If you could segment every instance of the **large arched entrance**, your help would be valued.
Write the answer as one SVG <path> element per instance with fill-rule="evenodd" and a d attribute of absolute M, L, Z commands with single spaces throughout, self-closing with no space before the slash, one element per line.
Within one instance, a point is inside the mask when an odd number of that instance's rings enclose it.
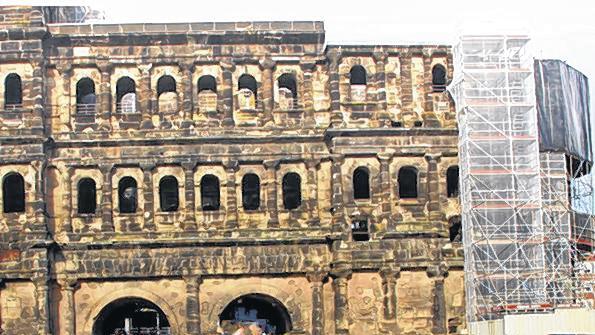
<path fill-rule="evenodd" d="M 291 320 L 287 309 L 277 300 L 269 296 L 261 294 L 249 294 L 240 297 L 229 303 L 220 315 L 220 329 L 227 334 L 257 334 L 278 335 L 287 333 L 292 330 Z M 243 331 L 238 332 L 241 328 Z"/>
<path fill-rule="evenodd" d="M 138 298 L 122 298 L 112 302 L 102 309 L 95 321 L 93 327 L 93 335 L 154 335 L 171 335 L 170 325 L 163 311 L 156 305 L 144 299 Z"/>

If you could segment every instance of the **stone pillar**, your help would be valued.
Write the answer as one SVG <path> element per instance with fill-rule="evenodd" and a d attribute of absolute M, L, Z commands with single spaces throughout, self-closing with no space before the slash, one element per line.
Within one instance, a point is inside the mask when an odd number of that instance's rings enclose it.
<path fill-rule="evenodd" d="M 383 305 L 384 317 L 386 321 L 392 321 L 396 322 L 397 312 L 397 292 L 396 290 L 397 280 L 400 276 L 400 268 L 388 267 L 381 269 L 380 274 L 382 281 L 383 301 Z"/>
<path fill-rule="evenodd" d="M 193 107 L 193 95 L 192 76 L 194 69 L 194 63 L 180 63 L 179 66 L 181 70 L 182 77 L 181 82 L 182 102 L 182 108 L 184 119 L 182 123 L 182 127 L 188 127 L 192 123 Z"/>
<path fill-rule="evenodd" d="M 33 278 L 33 282 L 35 287 L 36 309 L 36 317 L 38 324 L 38 335 L 46 335 L 50 334 L 49 320 L 48 309 L 48 279 L 45 274 L 41 274 Z"/>
<path fill-rule="evenodd" d="M 431 55 L 426 51 L 424 51 L 423 56 L 424 80 L 424 111 L 422 115 L 424 122 L 424 126 L 429 127 L 440 127 L 441 125 L 434 110 L 433 96 L 432 75 L 432 69 L 431 65 L 432 59 Z"/>
<path fill-rule="evenodd" d="M 186 314 L 187 334 L 197 335 L 201 335 L 200 307 L 200 285 L 202 282 L 202 276 L 186 276 L 183 278 L 186 285 Z"/>
<path fill-rule="evenodd" d="M 301 101 L 303 105 L 304 113 L 304 125 L 307 127 L 315 127 L 316 123 L 314 110 L 313 89 L 313 72 L 316 66 L 316 62 L 308 62 L 306 63 L 300 63 L 300 66 L 303 72 L 303 87 Z"/>
<path fill-rule="evenodd" d="M 349 321 L 348 298 L 348 283 L 351 276 L 351 271 L 339 271 L 331 274 L 333 278 L 333 285 L 335 309 L 335 331 L 337 335 L 349 334 Z"/>
<path fill-rule="evenodd" d="M 239 169 L 239 165 L 238 161 L 232 160 L 224 161 L 223 164 L 226 171 L 227 176 L 227 183 L 226 187 L 227 195 L 227 202 L 226 207 L 227 211 L 226 218 L 226 228 L 233 229 L 238 227 L 238 209 L 236 187 L 237 189 L 236 180 L 236 173 Z"/>
<path fill-rule="evenodd" d="M 68 278 L 66 279 L 62 279 L 58 281 L 61 289 L 61 293 L 64 300 L 64 307 L 59 312 L 65 316 L 63 318 L 65 322 L 63 328 L 65 334 L 76 334 L 76 308 L 74 295 L 77 288 L 78 283 L 76 279 Z"/>
<path fill-rule="evenodd" d="M 333 231 L 338 232 L 343 232 L 346 228 L 344 217 L 343 185 L 342 169 L 342 165 L 344 161 L 344 155 L 332 155 L 331 158 L 332 162 L 331 169 L 331 189 L 332 193 L 331 198 L 331 209 L 333 216 Z"/>
<path fill-rule="evenodd" d="M 377 92 L 378 110 L 377 114 L 378 122 L 378 127 L 390 127 L 390 116 L 387 109 L 386 86 L 386 80 L 385 65 L 388 57 L 387 53 L 382 52 L 374 53 L 374 57 L 376 68 L 376 72 L 375 79 L 377 87 Z"/>
<path fill-rule="evenodd" d="M 73 197 L 72 183 L 73 171 L 73 167 L 67 167 L 62 176 L 61 182 L 64 187 L 65 192 L 62 195 L 62 205 L 64 213 L 63 230 L 67 233 L 73 233 L 72 217 L 73 215 L 72 202 L 78 200 Z"/>
<path fill-rule="evenodd" d="M 186 210 L 184 230 L 191 231 L 197 231 L 197 225 L 195 212 L 196 208 L 195 197 L 194 164 L 192 163 L 182 164 L 184 170 L 185 178 L 184 193 L 185 191 L 185 212 Z"/>
<path fill-rule="evenodd" d="M 154 109 L 151 102 L 153 97 L 153 91 L 151 85 L 151 72 L 152 64 L 144 64 L 138 66 L 141 73 L 141 81 L 139 86 L 140 90 L 137 99 L 139 106 L 140 111 L 142 114 L 142 118 L 141 129 L 150 129 L 154 128 L 152 120 Z"/>
<path fill-rule="evenodd" d="M 262 125 L 272 124 L 274 121 L 273 115 L 274 103 L 274 81 L 273 70 L 276 64 L 273 60 L 267 58 L 260 61 L 259 63 L 262 73 L 262 81 L 261 86 L 259 90 L 261 93 L 263 104 L 264 114 L 262 122 Z"/>
<path fill-rule="evenodd" d="M 99 169 L 102 173 L 104 181 L 102 188 L 102 199 L 100 204 L 102 220 L 101 227 L 101 232 L 114 232 L 113 211 L 115 205 L 118 205 L 112 203 L 112 165 L 100 165 Z"/>
<path fill-rule="evenodd" d="M 309 221 L 311 226 L 320 226 L 320 218 L 318 214 L 318 169 L 320 165 L 321 161 L 318 159 L 307 159 L 305 163 L 307 170 L 307 189 L 308 193 L 307 202 L 307 207 L 309 214 Z"/>
<path fill-rule="evenodd" d="M 433 279 L 434 284 L 433 301 L 432 308 L 433 316 L 432 323 L 433 321 L 432 332 L 434 334 L 447 334 L 446 306 L 444 286 L 444 280 L 448 273 L 448 266 L 443 263 L 438 265 L 432 265 L 427 268 L 426 272 L 429 278 Z"/>
<path fill-rule="evenodd" d="M 401 112 L 400 119 L 404 121 L 404 116 L 408 115 L 413 114 L 413 107 L 412 68 L 412 61 L 410 52 L 404 52 L 400 54 L 401 86 Z M 404 124 L 406 126 L 410 126 L 405 124 Z"/>
<path fill-rule="evenodd" d="M 141 164 L 140 166 L 143 172 L 143 178 L 142 182 L 143 188 L 143 192 L 144 208 L 138 208 L 143 211 L 144 223 L 143 230 L 148 231 L 155 231 L 156 227 L 154 221 L 154 215 L 155 209 L 153 189 L 153 170 L 155 169 L 155 165 L 151 164 Z M 140 186 L 140 180 L 139 183 Z"/>
<path fill-rule="evenodd" d="M 46 69 L 45 64 L 43 58 L 38 58 L 34 59 L 30 59 L 30 63 L 33 70 L 33 75 L 31 79 L 31 87 L 29 97 L 32 101 L 34 112 L 36 120 L 33 126 L 41 130 L 43 129 L 43 121 L 44 117 L 43 113 L 44 109 L 44 98 L 43 94 L 44 90 L 44 82 L 43 80 Z"/>
<path fill-rule="evenodd" d="M 218 109 L 224 113 L 222 124 L 227 127 L 233 127 L 234 125 L 233 110 L 234 112 L 233 99 L 234 85 L 233 78 L 233 74 L 236 67 L 233 61 L 221 62 L 223 82 L 223 86 L 221 90 L 221 97 L 220 102 L 221 104 Z"/>
<path fill-rule="evenodd" d="M 59 96 L 57 102 L 59 105 L 51 108 L 57 108 L 60 124 L 64 124 L 69 125 L 69 128 L 74 126 L 72 121 L 74 113 L 76 113 L 76 97 L 72 101 L 71 96 L 71 89 L 70 84 L 72 73 L 72 68 L 70 64 L 60 64 L 55 67 L 61 75 L 62 83 L 62 90 L 63 96 Z M 56 113 L 56 111 L 52 110 L 52 114 Z M 70 103 L 74 100 L 74 104 Z"/>
<path fill-rule="evenodd" d="M 266 208 L 269 213 L 268 227 L 273 228 L 279 227 L 278 209 L 277 192 L 278 183 L 277 178 L 277 173 L 279 166 L 280 161 L 276 160 L 268 160 L 263 162 L 266 169 L 266 183 L 267 201 Z"/>
<path fill-rule="evenodd" d="M 99 88 L 99 93 L 98 97 L 99 107 L 100 122 L 101 128 L 110 129 L 111 113 L 111 74 L 112 66 L 109 62 L 101 63 L 97 65 L 101 73 L 101 82 Z"/>
<path fill-rule="evenodd" d="M 331 126 L 335 128 L 341 126 L 344 122 L 340 104 L 340 84 L 339 65 L 341 60 L 341 56 L 340 52 L 334 50 L 326 55 L 330 58 L 329 71 L 330 97 L 331 99 Z"/>
<path fill-rule="evenodd" d="M 312 326 L 311 335 L 323 335 L 325 326 L 324 322 L 325 318 L 324 311 L 324 297 L 323 286 L 325 281 L 327 277 L 327 273 L 321 272 L 306 273 L 306 277 L 310 284 L 312 292 Z"/>
<path fill-rule="evenodd" d="M 427 182 L 427 193 L 428 209 L 430 220 L 435 221 L 443 221 L 444 217 L 440 210 L 440 193 L 439 189 L 440 179 L 438 171 L 438 164 L 440 160 L 441 156 L 440 154 L 426 154 L 424 157 L 428 163 Z M 440 230 L 445 229 L 444 227 L 440 226 Z"/>
<path fill-rule="evenodd" d="M 395 222 L 391 218 L 391 209 L 392 205 L 391 196 L 391 184 L 392 186 L 390 175 L 390 165 L 393 155 L 394 154 L 385 152 L 383 153 L 379 153 L 377 156 L 380 162 L 380 199 L 381 209 L 380 218 L 379 222 L 386 222 L 386 229 L 390 231 L 395 231 L 396 227 Z"/>

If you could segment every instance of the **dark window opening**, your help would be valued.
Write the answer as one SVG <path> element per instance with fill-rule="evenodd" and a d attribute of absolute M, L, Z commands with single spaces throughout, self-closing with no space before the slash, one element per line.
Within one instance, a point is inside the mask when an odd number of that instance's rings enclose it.
<path fill-rule="evenodd" d="M 201 197 L 201 206 L 203 211 L 210 211 L 219 210 L 220 206 L 220 184 L 219 180 L 216 176 L 208 174 L 202 177 L 200 185 Z"/>
<path fill-rule="evenodd" d="M 391 121 L 391 126 L 394 127 L 402 127 L 402 122 L 398 121 Z"/>
<path fill-rule="evenodd" d="M 134 80 L 129 77 L 122 77 L 117 81 L 116 88 L 116 104 L 118 112 L 128 112 L 132 113 L 136 111 L 136 86 Z"/>
<path fill-rule="evenodd" d="M 225 334 L 260 334 L 277 335 L 290 333 L 292 329 L 292 323 L 287 309 L 277 300 L 271 297 L 260 294 L 248 294 L 240 297 L 230 303 L 223 311 L 220 315 L 220 326 Z"/>
<path fill-rule="evenodd" d="M 5 78 L 5 90 L 4 94 L 5 104 L 5 108 L 12 108 L 19 107 L 22 103 L 22 83 L 21 78 L 18 74 L 12 73 Z"/>
<path fill-rule="evenodd" d="M 139 298 L 121 298 L 107 305 L 98 315 L 93 326 L 93 335 L 115 335 L 138 334 L 148 334 L 171 335 L 170 325 L 163 311 L 156 305 L 146 300 Z"/>
<path fill-rule="evenodd" d="M 352 240 L 355 241 L 369 241 L 370 239 L 368 225 L 368 221 L 366 220 L 354 220 L 351 225 L 352 235 Z"/>
<path fill-rule="evenodd" d="M 452 242 L 461 242 L 462 240 L 462 232 L 461 217 L 459 216 L 453 216 L 453 217 L 449 219 L 449 240 Z"/>
<path fill-rule="evenodd" d="M 447 169 L 446 175 L 447 183 L 447 196 L 450 198 L 454 198 L 459 196 L 459 167 L 457 166 L 452 166 Z"/>
<path fill-rule="evenodd" d="M 350 73 L 350 84 L 353 85 L 365 85 L 367 84 L 366 71 L 364 67 L 360 65 L 356 65 L 351 68 Z"/>
<path fill-rule="evenodd" d="M 178 183 L 177 179 L 173 176 L 166 176 L 160 179 L 159 186 L 160 207 L 162 211 L 167 212 L 173 212 L 178 210 L 179 204 L 179 192 Z"/>
<path fill-rule="evenodd" d="M 288 210 L 295 209 L 301 206 L 301 180 L 300 176 L 296 173 L 290 172 L 283 177 L 282 184 L 283 202 L 284 208 Z"/>
<path fill-rule="evenodd" d="M 96 212 L 96 184 L 94 180 L 90 178 L 84 178 L 79 181 L 78 186 L 78 197 L 77 206 L 79 214 L 92 214 Z"/>
<path fill-rule="evenodd" d="M 285 89 L 289 90 L 292 94 L 293 99 L 297 99 L 297 86 L 295 78 L 296 77 L 292 74 L 287 73 L 282 75 L 278 78 L 278 85 L 279 89 Z"/>
<path fill-rule="evenodd" d="M 414 127 L 421 127 L 423 125 L 423 121 L 414 121 Z"/>
<path fill-rule="evenodd" d="M 19 213 L 25 211 L 25 186 L 23 177 L 17 173 L 10 173 L 4 177 L 3 184 L 3 209 L 4 213 Z"/>
<path fill-rule="evenodd" d="M 370 199 L 369 173 L 367 168 L 362 167 L 358 167 L 353 174 L 353 191 L 354 199 Z"/>
<path fill-rule="evenodd" d="M 436 92 L 441 92 L 445 91 L 446 87 L 446 71 L 445 69 L 442 65 L 438 64 L 433 67 L 432 72 L 432 81 L 433 91 Z"/>
<path fill-rule="evenodd" d="M 418 173 L 416 168 L 410 167 L 404 167 L 399 170 L 398 179 L 399 197 L 404 199 L 407 198 L 417 198 L 418 194 Z"/>
<path fill-rule="evenodd" d="M 94 113 L 96 104 L 95 84 L 90 78 L 86 77 L 81 79 L 77 82 L 76 88 L 76 92 L 77 112 L 82 113 Z"/>
<path fill-rule="evenodd" d="M 217 92 L 217 87 L 216 80 L 213 76 L 209 75 L 204 75 L 199 78 L 198 83 L 198 93 L 202 92 L 203 91 L 208 91 Z"/>
<path fill-rule="evenodd" d="M 259 177 L 254 174 L 246 174 L 242 180 L 242 202 L 244 210 L 257 210 L 260 206 L 260 182 Z"/>
<path fill-rule="evenodd" d="M 171 92 L 176 92 L 176 82 L 174 78 L 172 76 L 168 75 L 162 75 L 164 76 L 160 77 L 157 83 L 157 96 L 159 97 L 162 93 Z"/>
<path fill-rule="evenodd" d="M 257 95 L 257 83 L 254 77 L 250 75 L 246 74 L 242 74 L 244 75 L 241 75 L 238 81 L 238 88 L 239 90 L 243 89 L 247 89 L 251 91 L 252 91 L 255 96 Z"/>
<path fill-rule="evenodd" d="M 120 213 L 135 213 L 137 209 L 137 183 L 135 179 L 131 177 L 123 177 L 119 182 L 118 187 L 119 209 Z"/>

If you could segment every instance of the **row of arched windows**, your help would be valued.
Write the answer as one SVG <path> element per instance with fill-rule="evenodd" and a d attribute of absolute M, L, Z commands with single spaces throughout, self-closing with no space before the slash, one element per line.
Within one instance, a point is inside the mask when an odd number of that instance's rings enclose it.
<path fill-rule="evenodd" d="M 446 70 L 444 66 L 440 64 L 435 64 L 432 69 L 432 86 L 434 92 L 441 92 L 445 90 L 447 81 L 446 76 Z M 356 65 L 351 68 L 349 76 L 350 80 L 350 85 L 367 85 L 367 73 L 364 67 L 360 65 Z"/>
<path fill-rule="evenodd" d="M 20 173 L 9 173 L 4 178 L 2 187 L 3 197 L 3 209 L 5 213 L 24 212 L 25 208 L 25 192 L 24 179 Z M 169 175 L 161 178 L 159 182 L 159 204 L 162 212 L 176 212 L 179 207 L 179 185 L 176 177 Z M 215 175 L 207 174 L 202 177 L 200 183 L 201 205 L 202 211 L 215 211 L 220 209 L 220 181 Z M 283 207 L 288 210 L 299 208 L 302 204 L 301 183 L 301 176 L 293 171 L 285 174 L 282 180 L 282 197 Z M 120 213 L 137 213 L 137 182 L 133 177 L 127 176 L 120 179 L 118 185 L 118 206 Z M 97 188 L 95 181 L 91 178 L 86 177 L 81 179 L 78 183 L 77 209 L 79 214 L 92 214 L 96 212 L 97 200 L 96 194 Z M 261 207 L 260 190 L 260 179 L 256 174 L 248 173 L 241 180 L 242 205 L 245 210 L 257 210 Z M 416 198 L 418 194 L 418 170 L 413 167 L 403 167 L 398 172 L 399 198 Z M 371 199 L 369 170 L 364 167 L 359 167 L 354 170 L 353 177 L 353 199 Z M 458 197 L 458 166 L 452 166 L 447 169 L 447 197 Z"/>

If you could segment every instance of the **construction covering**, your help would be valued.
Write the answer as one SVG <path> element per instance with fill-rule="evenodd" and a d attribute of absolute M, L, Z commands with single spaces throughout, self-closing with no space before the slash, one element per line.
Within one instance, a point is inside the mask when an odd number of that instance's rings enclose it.
<path fill-rule="evenodd" d="M 584 160 L 593 161 L 592 151 L 591 124 L 589 109 L 589 94 L 587 77 L 575 69 L 560 60 L 535 60 L 536 98 L 539 123 L 539 141 L 541 151 L 549 151 L 564 152 Z"/>

